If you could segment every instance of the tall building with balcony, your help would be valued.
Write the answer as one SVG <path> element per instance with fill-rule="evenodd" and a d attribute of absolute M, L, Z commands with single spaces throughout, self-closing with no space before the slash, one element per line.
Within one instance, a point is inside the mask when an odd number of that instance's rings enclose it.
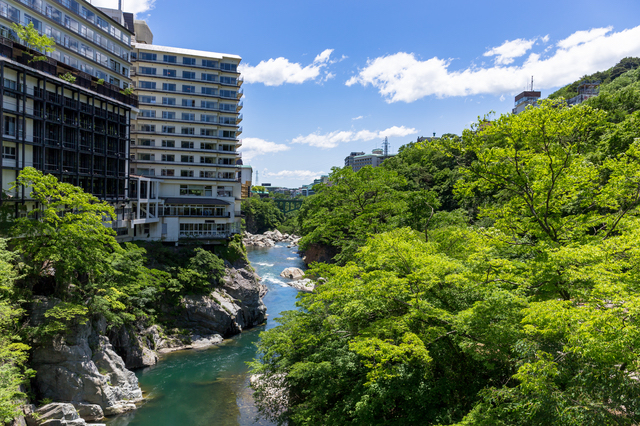
<path fill-rule="evenodd" d="M 134 65 L 132 76 L 134 86 L 140 102 L 140 110 L 131 128 L 130 173 L 148 193 L 142 194 L 138 191 L 139 201 L 134 201 L 134 210 L 140 213 L 134 221 L 136 238 L 160 239 L 169 243 L 187 238 L 221 239 L 240 231 L 240 212 L 241 194 L 239 141 L 242 103 L 242 79 L 236 68 L 241 60 L 240 56 L 139 43 L 134 43 L 131 57 Z M 151 188 L 156 188 L 153 199 L 148 197 Z"/>
<path fill-rule="evenodd" d="M 23 168 L 30 167 L 55 175 L 60 181 L 71 183 L 115 205 L 119 211 L 124 212 L 128 180 L 129 126 L 132 110 L 137 112 L 137 96 L 121 93 L 121 89 L 130 84 L 128 62 L 132 33 L 89 4 L 72 0 L 56 1 L 25 0 L 20 2 L 0 1 L 0 108 L 2 166 L 0 184 L 7 198 L 0 201 L 14 203 L 17 215 L 39 207 L 28 198 L 28 191 L 21 189 L 10 191 L 9 186 Z M 30 22 L 42 33 L 49 35 L 57 41 L 55 49 L 44 61 L 30 61 L 29 51 L 9 28 L 12 22 L 26 25 Z M 114 227 L 126 228 L 128 224 L 120 223 Z M 68 73 L 72 78 L 62 79 Z"/>

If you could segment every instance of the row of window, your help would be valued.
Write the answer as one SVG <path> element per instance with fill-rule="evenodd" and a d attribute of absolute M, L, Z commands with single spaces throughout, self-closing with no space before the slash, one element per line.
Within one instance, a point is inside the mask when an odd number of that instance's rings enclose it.
<path fill-rule="evenodd" d="M 214 101 L 201 100 L 198 108 L 205 109 L 216 110 L 232 112 L 236 111 L 238 104 L 221 103 Z M 143 95 L 139 95 L 139 102 L 142 104 L 156 104 L 157 100 L 156 96 Z M 197 108 L 197 101 L 193 99 L 181 99 L 181 106 L 193 108 Z M 162 97 L 162 105 L 177 106 L 177 99 L 170 97 Z"/>
<path fill-rule="evenodd" d="M 211 150 L 235 152 L 235 145 L 231 144 L 218 144 L 207 142 L 201 142 L 199 143 L 191 141 L 180 141 L 180 148 L 185 149 L 193 149 L 197 147 L 202 150 Z M 151 139 L 140 139 L 136 141 L 134 138 L 131 142 L 132 145 L 144 146 L 148 146 L 152 147 L 156 146 L 155 140 Z M 169 148 L 176 148 L 177 146 L 175 140 L 162 140 L 159 146 Z"/>
<path fill-rule="evenodd" d="M 217 88 L 205 87 L 201 87 L 201 94 L 205 95 L 216 96 L 231 98 L 236 98 L 237 92 L 229 90 L 218 90 Z M 138 89 L 159 90 L 160 86 L 156 82 L 146 81 L 138 81 Z M 176 92 L 177 90 L 177 84 L 173 83 L 162 83 L 161 90 Z M 193 85 L 186 85 L 184 84 L 180 86 L 183 93 L 197 93 L 197 87 Z"/>
<path fill-rule="evenodd" d="M 237 121 L 235 117 L 230 117 L 207 114 L 200 114 L 200 121 L 202 122 L 219 124 L 230 125 L 235 125 Z M 178 116 L 175 111 L 162 111 L 161 118 L 169 120 L 173 120 L 180 119 L 184 121 L 196 121 L 196 113 L 191 113 L 183 112 Z M 139 117 L 146 118 L 157 118 L 157 111 L 153 110 L 140 110 Z"/>
<path fill-rule="evenodd" d="M 198 66 L 226 71 L 237 72 L 237 65 L 230 63 L 221 63 L 215 60 L 203 59 L 200 60 L 200 64 L 198 64 L 196 58 L 188 57 L 182 57 L 180 62 L 184 65 L 193 66 Z M 138 59 L 142 61 L 149 61 L 158 62 L 158 54 L 149 52 L 140 52 L 137 54 L 132 51 L 132 59 Z M 164 54 L 162 57 L 162 62 L 175 64 L 179 63 L 177 55 Z"/>
<path fill-rule="evenodd" d="M 236 132 L 234 131 L 213 129 L 200 128 L 200 136 L 206 136 L 228 138 L 236 138 Z M 143 124 L 139 126 L 139 131 L 144 132 L 156 132 L 156 126 L 149 124 Z M 163 125 L 161 128 L 161 133 L 174 134 L 176 133 L 176 126 Z M 181 131 L 180 134 L 185 135 L 196 135 L 195 127 L 181 127 Z M 132 126 L 132 130 L 135 130 L 134 126 Z"/>
<path fill-rule="evenodd" d="M 200 164 L 235 165 L 235 159 L 200 156 Z M 184 163 L 194 163 L 194 155 L 183 155 L 177 156 L 174 154 L 161 154 L 161 162 L 177 162 L 176 158 L 180 158 L 179 162 Z M 155 161 L 155 155 L 146 153 L 138 153 L 137 158 L 138 160 L 147 161 Z"/>
<path fill-rule="evenodd" d="M 218 83 L 230 85 L 237 85 L 237 77 L 219 76 L 216 74 L 211 74 L 202 72 L 199 79 L 201 81 Z M 150 67 L 146 67 L 140 66 L 137 71 L 140 75 L 159 76 L 156 68 Z M 197 80 L 196 72 L 190 71 L 182 71 L 181 76 L 182 79 Z M 162 76 L 172 78 L 178 78 L 177 70 L 171 69 L 164 69 Z"/>
<path fill-rule="evenodd" d="M 203 171 L 199 171 L 199 178 L 214 179 L 236 179 L 235 172 L 225 172 Z M 162 169 L 160 176 L 171 177 L 195 177 L 194 170 L 184 170 L 186 169 L 179 170 L 177 174 L 175 169 Z M 156 170 L 148 168 L 139 168 L 137 169 L 131 169 L 131 173 L 143 176 L 156 176 Z M 217 197 L 218 196 L 232 197 L 232 191 L 223 191 L 225 192 L 218 191 Z M 183 193 L 181 187 L 181 195 L 198 195 L 194 193 L 191 194 L 187 193 Z"/>

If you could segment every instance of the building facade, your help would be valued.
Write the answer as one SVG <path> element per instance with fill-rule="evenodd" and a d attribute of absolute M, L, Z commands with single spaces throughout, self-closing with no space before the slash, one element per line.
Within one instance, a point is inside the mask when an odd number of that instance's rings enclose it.
<path fill-rule="evenodd" d="M 132 111 L 137 111 L 137 96 L 121 93 L 121 88 L 129 81 L 127 76 L 111 72 L 109 66 L 104 67 L 79 54 L 78 34 L 73 33 L 77 23 L 79 31 L 99 31 L 85 18 L 91 15 L 94 22 L 101 24 L 104 16 L 98 9 L 82 2 L 82 6 L 75 1 L 62 4 L 30 1 L 18 3 L 0 1 L 0 31 L 4 36 L 0 37 L 0 108 L 2 167 L 0 183 L 6 197 L 1 202 L 13 203 L 19 216 L 38 207 L 28 196 L 27 189 L 9 190 L 11 184 L 23 168 L 33 167 L 43 172 L 55 175 L 60 181 L 76 185 L 104 200 L 111 202 L 119 211 L 125 211 L 128 185 L 129 126 Z M 61 42 L 45 60 L 35 61 L 24 52 L 30 52 L 7 27 L 12 22 L 27 24 L 31 22 L 42 32 L 56 35 Z M 116 60 L 115 45 L 129 49 L 129 34 L 116 24 L 107 22 L 109 31 L 101 30 L 100 44 L 93 44 L 92 51 Z M 129 70 L 128 51 L 125 57 L 117 60 L 119 72 Z M 126 228 L 127 224 L 121 221 L 114 226 Z M 60 75 L 68 75 L 72 78 L 60 79 Z M 114 84 L 104 81 L 108 77 Z"/>
<path fill-rule="evenodd" d="M 527 106 L 531 105 L 534 106 L 536 105 L 541 96 L 541 91 L 523 91 L 515 97 L 515 102 L 514 107 L 512 110 L 512 114 L 517 114 L 525 110 Z"/>
<path fill-rule="evenodd" d="M 356 172 L 365 166 L 377 167 L 382 164 L 383 161 L 391 155 L 385 156 L 382 148 L 373 149 L 371 154 L 366 154 L 363 152 L 352 152 L 349 156 L 345 158 L 345 167 L 351 167 L 354 172 Z"/>
<path fill-rule="evenodd" d="M 183 238 L 224 238 L 240 231 L 240 205 L 242 197 L 240 146 L 242 95 L 242 79 L 236 68 L 242 59 L 238 56 L 138 43 L 134 43 L 131 57 L 134 65 L 132 79 L 140 104 L 140 110 L 131 127 L 130 175 L 149 181 L 149 188 L 157 183 L 157 189 L 151 201 L 134 201 L 133 210 L 139 211 L 139 204 L 144 204 L 146 217 L 137 219 L 134 235 L 138 238 L 160 239 L 164 241 L 176 241 Z"/>

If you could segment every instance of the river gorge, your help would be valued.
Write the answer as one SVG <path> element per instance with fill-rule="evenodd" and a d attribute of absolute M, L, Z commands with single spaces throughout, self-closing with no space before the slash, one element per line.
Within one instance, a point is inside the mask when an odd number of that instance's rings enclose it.
<path fill-rule="evenodd" d="M 253 402 L 252 391 L 249 387 L 249 378 L 247 362 L 254 358 L 256 351 L 254 343 L 258 341 L 260 332 L 278 325 L 274 320 L 283 311 L 294 309 L 298 291 L 286 284 L 289 280 L 278 275 L 287 267 L 303 268 L 304 264 L 294 248 L 287 248 L 287 243 L 278 243 L 272 248 L 248 247 L 248 258 L 268 290 L 263 300 L 268 309 L 269 318 L 266 324 L 243 332 L 219 345 L 202 350 L 189 350 L 176 352 L 162 356 L 158 364 L 136 372 L 146 400 L 138 410 L 111 419 L 106 423 L 110 426 L 219 425 L 274 425 L 263 419 L 257 420 L 257 410 Z"/>

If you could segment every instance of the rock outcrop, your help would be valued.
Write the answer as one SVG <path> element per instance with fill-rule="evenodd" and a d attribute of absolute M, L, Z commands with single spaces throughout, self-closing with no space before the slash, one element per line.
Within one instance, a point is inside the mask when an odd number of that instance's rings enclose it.
<path fill-rule="evenodd" d="M 338 252 L 337 247 L 322 244 L 312 243 L 307 246 L 304 252 L 303 260 L 307 266 L 314 262 L 329 263 L 333 263 L 333 258 Z"/>
<path fill-rule="evenodd" d="M 221 287 L 213 291 L 208 295 L 199 295 L 187 296 L 182 299 L 181 304 L 183 309 L 178 322 L 181 327 L 187 328 L 200 335 L 220 334 L 225 337 L 240 333 L 243 330 L 263 323 L 266 318 L 266 308 L 262 301 L 262 297 L 266 292 L 266 287 L 260 284 L 255 273 L 246 269 L 227 268 L 227 273 L 224 278 L 224 282 Z"/>
<path fill-rule="evenodd" d="M 79 414 L 73 404 L 65 403 L 49 403 L 35 410 L 33 406 L 29 406 L 27 412 L 26 421 L 28 426 L 86 426 L 86 422 Z"/>
<path fill-rule="evenodd" d="M 288 267 L 283 270 L 280 274 L 281 277 L 297 280 L 301 279 L 304 275 L 304 271 L 298 268 L 294 267 Z"/>
<path fill-rule="evenodd" d="M 35 378 L 36 391 L 41 399 L 49 398 L 54 401 L 69 403 L 95 413 L 92 417 L 97 419 L 107 415 L 119 414 L 136 408 L 135 403 L 143 399 L 136 375 L 127 369 L 123 360 L 114 350 L 105 334 L 107 325 L 103 317 L 96 320 L 71 326 L 66 333 L 37 342 L 34 346 L 31 367 L 37 371 Z M 38 325 L 42 323 L 46 311 L 56 305 L 60 301 L 40 297 L 32 304 L 31 315 L 31 325 Z"/>
<path fill-rule="evenodd" d="M 278 242 L 289 242 L 288 247 L 292 247 L 297 246 L 300 239 L 300 237 L 295 235 L 283 234 L 276 230 L 274 231 L 268 231 L 262 234 L 251 234 L 245 231 L 243 238 L 243 242 L 245 246 L 268 247 L 273 247 Z"/>

